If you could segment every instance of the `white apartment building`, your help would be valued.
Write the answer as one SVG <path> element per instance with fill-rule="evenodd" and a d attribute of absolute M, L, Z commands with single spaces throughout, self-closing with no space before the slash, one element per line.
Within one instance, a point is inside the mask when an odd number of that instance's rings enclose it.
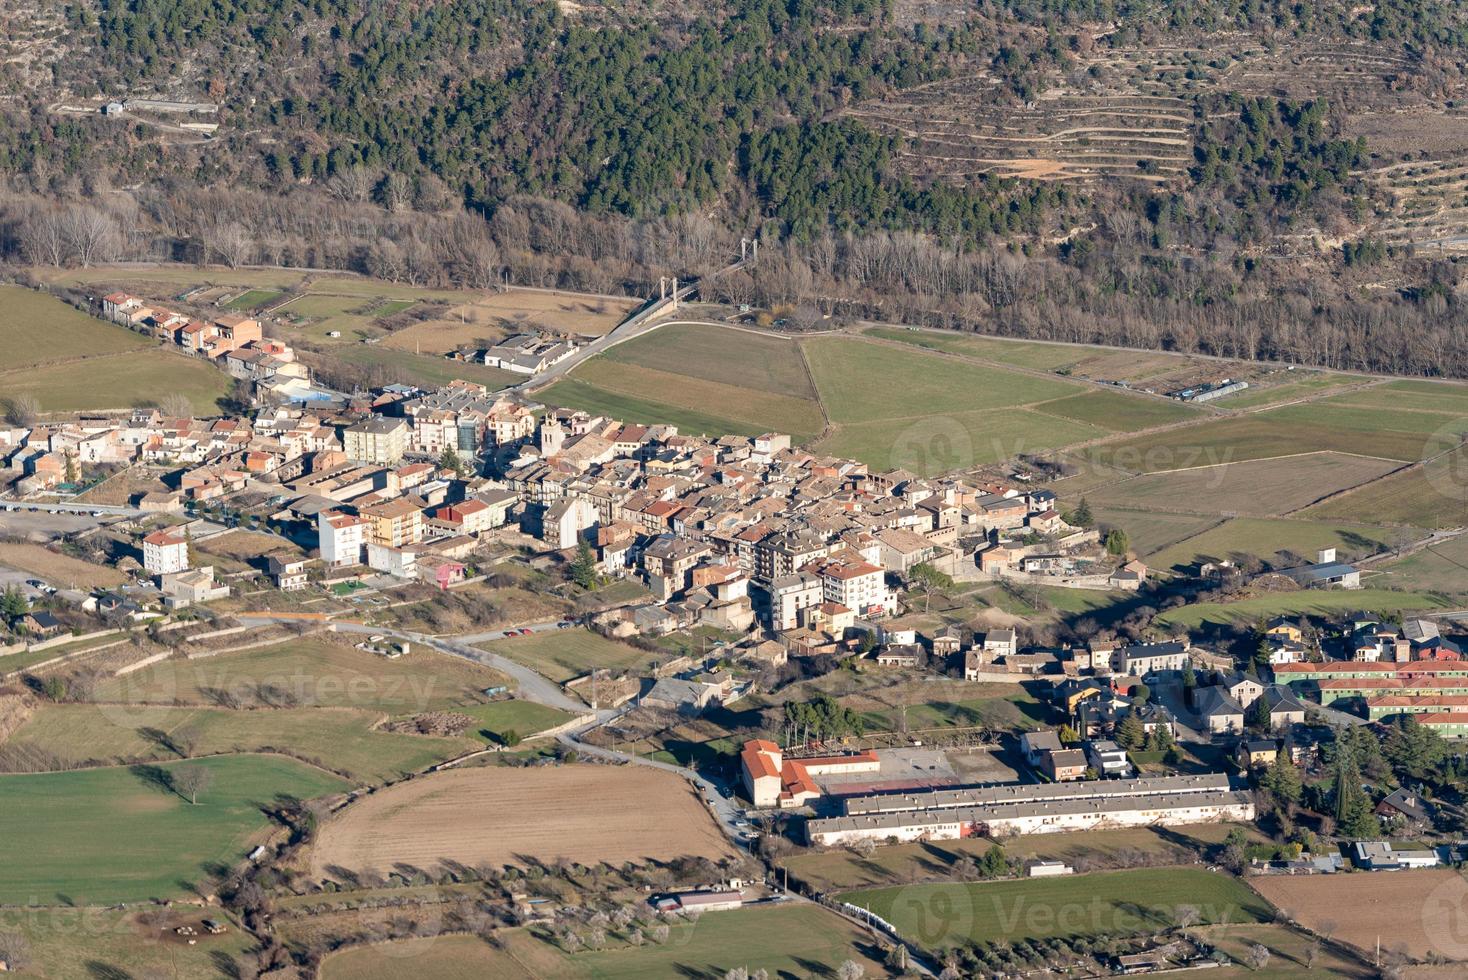
<path fill-rule="evenodd" d="M 824 600 L 824 589 L 821 581 L 817 576 L 807 573 L 796 573 L 776 578 L 769 587 L 771 628 L 778 631 L 793 630 L 799 626 L 801 614 L 805 609 L 820 605 Z"/>
<path fill-rule="evenodd" d="M 330 567 L 342 567 L 361 563 L 364 545 L 366 541 L 369 523 L 366 519 L 334 511 L 323 511 L 318 514 L 318 542 L 322 560 Z"/>
<path fill-rule="evenodd" d="M 188 542 L 184 535 L 168 529 L 151 532 L 143 540 L 144 567 L 150 574 L 157 575 L 171 574 L 185 570 L 189 567 Z"/>
<path fill-rule="evenodd" d="M 895 613 L 895 596 L 886 588 L 884 569 L 865 561 L 837 559 L 823 565 L 819 571 L 825 599 L 842 605 L 852 610 L 859 616 L 876 616 Z"/>

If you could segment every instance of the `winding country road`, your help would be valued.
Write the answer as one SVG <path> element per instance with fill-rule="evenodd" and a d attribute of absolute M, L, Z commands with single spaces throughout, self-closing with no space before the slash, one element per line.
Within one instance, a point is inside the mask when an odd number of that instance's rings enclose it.
<path fill-rule="evenodd" d="M 331 628 L 344 633 L 389 636 L 490 667 L 511 677 L 517 685 L 517 695 L 525 700 L 577 715 L 587 714 L 587 706 L 565 694 L 561 686 L 525 665 L 471 645 L 476 642 L 492 641 L 510 635 L 510 630 L 491 631 L 446 638 L 410 631 L 352 623 L 327 621 Z M 614 720 L 632 709 L 634 701 L 620 707 L 596 709 L 594 720 L 575 730 L 558 736 L 560 742 L 582 754 L 617 762 L 644 766 L 678 774 L 698 787 L 710 810 L 727 836 L 739 846 L 745 845 L 741 835 L 743 814 L 731 797 L 726 797 L 718 784 L 691 769 L 622 751 L 589 744 L 579 740 L 586 732 Z M 291 617 L 256 614 L 239 617 L 241 624 L 254 625 L 276 622 L 297 622 Z M 538 634 L 559 629 L 558 620 L 522 627 Z"/>

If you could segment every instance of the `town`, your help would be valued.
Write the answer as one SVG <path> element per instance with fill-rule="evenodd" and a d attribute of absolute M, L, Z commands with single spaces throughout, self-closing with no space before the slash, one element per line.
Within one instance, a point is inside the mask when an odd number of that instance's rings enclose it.
<path fill-rule="evenodd" d="M 1160 580 L 1128 544 L 1125 528 L 1096 520 L 1087 501 L 1030 465 L 1008 461 L 926 475 L 813 452 L 788 434 L 706 434 L 537 402 L 534 386 L 495 390 L 468 380 L 340 393 L 316 384 L 292 351 L 251 317 L 181 314 L 122 292 L 96 296 L 93 314 L 217 364 L 242 385 L 239 411 L 205 419 L 151 408 L 48 419 L 0 428 L 4 642 L 0 652 L 11 738 L 0 755 L 9 772 L 246 750 L 280 752 L 405 803 L 389 813 L 343 797 L 309 858 L 298 843 L 261 845 L 227 889 L 269 872 L 297 897 L 411 885 L 428 875 L 377 870 L 440 857 L 361 837 L 464 850 L 486 870 L 448 873 L 458 889 L 520 861 L 488 838 L 531 835 L 522 810 L 492 801 L 472 780 L 514 767 L 525 799 L 553 798 L 535 766 L 575 777 L 554 798 L 594 792 L 613 810 L 552 819 L 561 836 L 591 835 L 598 853 L 649 854 L 632 792 L 664 801 L 680 822 L 662 857 L 704 856 L 673 876 L 633 874 L 654 899 L 628 919 L 643 937 L 667 921 L 813 899 L 877 938 L 887 968 L 980 973 L 1011 956 L 999 945 L 925 940 L 887 887 L 898 879 L 860 874 L 852 861 L 912 863 L 917 849 L 945 848 L 943 880 L 1090 881 L 1109 888 L 1182 862 L 1164 894 L 1174 917 L 1156 931 L 1116 929 L 1104 950 L 1071 945 L 1024 953 L 1094 971 L 1133 973 L 1268 958 L 1268 947 L 1189 929 L 1207 900 L 1247 917 L 1260 902 L 1312 910 L 1329 904 L 1306 879 L 1456 868 L 1468 855 L 1456 741 L 1468 736 L 1468 663 L 1448 617 L 1278 615 L 1222 636 L 1137 619 L 1059 632 L 1018 615 L 936 616 L 978 589 L 1035 606 L 1059 591 L 1101 602 L 1179 605 L 1245 573 L 1228 560 Z M 597 941 L 595 903 L 514 889 L 505 922 L 538 922 L 566 954 Z M 334 735 L 211 734 L 226 715 L 311 716 L 329 708 L 391 715 Z M 66 748 L 37 734 L 90 703 L 154 749 Z M 1362 570 L 1328 549 L 1260 578 L 1305 594 L 1358 592 Z M 421 803 L 420 787 L 452 783 L 485 822 L 468 840 L 450 824 L 395 825 Z M 577 351 L 520 335 L 483 352 L 531 378 Z M 1310 958 L 1361 956 L 1306 911 L 1290 935 L 1313 936 Z M 440 742 L 431 755 L 397 746 L 338 756 L 354 739 Z M 176 927 L 191 943 L 229 932 L 213 918 Z M 207 781 L 176 778 L 168 785 L 191 804 L 213 792 Z M 132 725 L 158 712 L 203 712 L 206 721 Z M 410 703 L 386 694 L 390 690 L 452 685 Z M 1094 841 L 1033 849 L 1029 841 Z M 307 960 L 327 951 L 300 939 Z"/>

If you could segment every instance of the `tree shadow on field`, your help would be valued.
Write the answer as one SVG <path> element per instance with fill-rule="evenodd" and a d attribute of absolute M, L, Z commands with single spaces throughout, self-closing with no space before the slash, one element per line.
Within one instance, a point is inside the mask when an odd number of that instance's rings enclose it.
<path fill-rule="evenodd" d="M 1118 914 L 1130 915 L 1140 922 L 1151 926 L 1166 927 L 1173 924 L 1169 915 L 1155 907 L 1144 906 L 1134 902 L 1116 902 L 1114 906 Z"/>
<path fill-rule="evenodd" d="M 243 975 L 238 962 L 229 954 L 221 950 L 216 950 L 210 953 L 210 960 L 220 976 L 230 980 L 242 980 Z"/>
<path fill-rule="evenodd" d="M 148 726 L 143 726 L 136 729 L 136 733 L 139 737 L 170 754 L 182 757 L 187 757 L 187 753 L 170 734 L 159 728 Z"/>
<path fill-rule="evenodd" d="M 168 769 L 155 765 L 136 765 L 129 768 L 130 772 L 146 786 L 157 791 L 172 795 L 179 795 L 173 775 Z"/>
<path fill-rule="evenodd" d="M 929 841 L 921 841 L 920 846 L 923 856 L 916 861 L 923 870 L 938 874 L 947 874 L 961 856 L 956 852 L 950 851 L 936 845 Z"/>
<path fill-rule="evenodd" d="M 325 866 L 325 871 L 334 878 L 355 888 L 362 888 L 362 880 L 360 874 L 353 870 L 337 864 L 329 864 Z"/>
<path fill-rule="evenodd" d="M 88 976 L 96 980 L 134 980 L 134 975 L 121 967 L 95 960 L 90 960 L 85 963 Z"/>

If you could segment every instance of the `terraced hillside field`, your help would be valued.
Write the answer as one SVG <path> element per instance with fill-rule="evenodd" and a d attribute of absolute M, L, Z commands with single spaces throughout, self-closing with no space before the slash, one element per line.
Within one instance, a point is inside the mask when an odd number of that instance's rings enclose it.
<path fill-rule="evenodd" d="M 1159 183 L 1182 174 L 1191 161 L 1192 108 L 1182 100 L 1166 96 L 1049 94 L 1023 106 L 1006 105 L 999 83 L 972 76 L 932 83 L 854 107 L 846 113 L 875 129 L 905 138 L 898 164 L 907 173 L 961 180 L 981 174 L 1051 180 L 1070 180 L 1109 177 Z"/>

